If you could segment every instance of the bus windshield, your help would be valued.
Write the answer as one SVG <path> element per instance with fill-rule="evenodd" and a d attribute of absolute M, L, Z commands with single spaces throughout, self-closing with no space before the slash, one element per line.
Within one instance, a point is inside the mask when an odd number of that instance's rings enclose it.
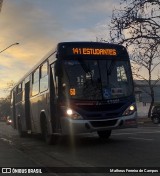
<path fill-rule="evenodd" d="M 133 93 L 133 89 L 131 72 L 130 68 L 129 61 L 118 60 L 112 59 L 102 60 L 91 60 L 78 59 L 76 60 L 64 60 L 63 63 L 63 72 L 62 85 L 63 89 L 62 90 L 64 91 L 63 96 L 68 97 L 72 99 L 85 100 L 105 100 L 124 97 L 129 96 Z"/>

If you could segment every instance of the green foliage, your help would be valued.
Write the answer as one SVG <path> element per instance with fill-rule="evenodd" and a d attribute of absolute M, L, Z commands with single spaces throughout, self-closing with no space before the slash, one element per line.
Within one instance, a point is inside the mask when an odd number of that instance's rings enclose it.
<path fill-rule="evenodd" d="M 6 117 L 10 115 L 10 98 L 9 97 L 5 97 L 7 98 L 0 99 L 0 117 Z"/>

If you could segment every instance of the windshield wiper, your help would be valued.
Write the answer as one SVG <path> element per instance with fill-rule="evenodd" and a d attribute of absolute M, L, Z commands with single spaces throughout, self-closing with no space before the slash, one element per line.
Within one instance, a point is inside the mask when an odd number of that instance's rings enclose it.
<path fill-rule="evenodd" d="M 106 65 L 107 73 L 109 75 L 111 75 L 112 72 L 115 66 L 115 60 L 112 60 L 110 65 L 108 69 L 107 67 L 107 63 Z"/>
<path fill-rule="evenodd" d="M 79 61 L 79 62 L 82 68 L 85 72 L 85 73 L 89 74 L 89 75 L 91 79 L 92 84 L 93 82 L 93 78 L 92 73 L 90 69 L 85 63 L 84 61 L 80 60 Z"/>
<path fill-rule="evenodd" d="M 81 66 L 85 72 L 86 73 L 87 73 L 91 72 L 89 68 L 84 62 L 85 61 L 79 60 L 79 62 Z"/>

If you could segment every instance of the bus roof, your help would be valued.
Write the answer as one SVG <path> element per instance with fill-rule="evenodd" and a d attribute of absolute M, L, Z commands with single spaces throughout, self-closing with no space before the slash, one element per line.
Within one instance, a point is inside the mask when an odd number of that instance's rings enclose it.
<path fill-rule="evenodd" d="M 12 90 L 18 85 L 26 78 L 37 68 L 44 62 L 52 55 L 57 52 L 58 56 L 59 54 L 59 53 L 63 52 L 62 50 L 63 48 L 72 47 L 80 47 L 97 48 L 106 48 L 106 47 L 111 49 L 111 48 L 119 50 L 125 50 L 125 47 L 121 45 L 108 43 L 100 42 L 60 42 L 62 43 L 58 43 L 56 49 L 53 49 L 46 54 L 38 63 L 23 76 L 15 85 Z"/>
<path fill-rule="evenodd" d="M 58 48 L 64 45 L 69 46 L 73 45 L 74 47 L 74 45 L 87 46 L 110 46 L 118 48 L 126 48 L 122 45 L 110 43 L 100 42 L 94 42 L 90 41 L 92 42 L 86 41 L 80 41 L 78 42 L 61 42 L 57 44 L 57 46 Z"/>
<path fill-rule="evenodd" d="M 53 49 L 49 51 L 41 60 L 28 71 L 20 80 L 16 83 L 12 89 L 12 90 L 18 85 L 26 78 L 37 68 L 41 65 L 40 64 L 44 63 L 48 58 L 56 52 L 56 51 L 57 50 Z"/>

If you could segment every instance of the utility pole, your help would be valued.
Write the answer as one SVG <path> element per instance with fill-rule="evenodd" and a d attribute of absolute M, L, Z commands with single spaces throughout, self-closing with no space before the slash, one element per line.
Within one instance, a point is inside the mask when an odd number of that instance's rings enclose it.
<path fill-rule="evenodd" d="M 1 12 L 3 1 L 4 0 L 0 0 L 0 12 Z"/>
<path fill-rule="evenodd" d="M 6 48 L 1 51 L 0 52 L 1 53 L 14 45 L 18 45 L 20 43 L 14 43 L 12 44 Z"/>

